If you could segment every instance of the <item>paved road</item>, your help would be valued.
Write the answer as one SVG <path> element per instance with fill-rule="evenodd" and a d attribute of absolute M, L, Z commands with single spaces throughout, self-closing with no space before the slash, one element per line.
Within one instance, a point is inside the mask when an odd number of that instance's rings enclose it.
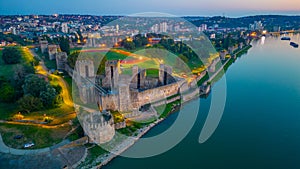
<path fill-rule="evenodd" d="M 0 135 L 0 152 L 3 153 L 8 153 L 14 155 L 27 155 L 31 154 L 30 155 L 43 153 L 51 151 L 50 150 L 49 146 L 48 148 L 39 149 L 31 150 L 16 149 L 12 148 L 11 148 L 5 145 L 2 139 L 1 133 Z"/>

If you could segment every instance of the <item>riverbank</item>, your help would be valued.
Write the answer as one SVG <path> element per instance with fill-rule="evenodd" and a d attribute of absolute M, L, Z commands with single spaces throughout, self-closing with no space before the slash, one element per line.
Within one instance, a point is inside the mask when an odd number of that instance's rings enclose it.
<path fill-rule="evenodd" d="M 101 167 L 106 165 L 115 158 L 122 154 L 124 152 L 131 147 L 142 137 L 147 133 L 154 127 L 158 124 L 167 119 L 170 114 L 178 112 L 178 109 L 170 109 L 172 110 L 166 114 L 168 114 L 165 118 L 161 118 L 147 126 L 141 129 L 139 129 L 139 133 L 134 138 L 128 139 L 125 140 L 112 151 L 114 153 L 108 153 L 98 157 L 95 161 L 101 162 L 100 163 L 100 164 L 94 167 L 98 168 L 102 168 Z M 227 59 L 222 65 L 220 69 L 219 69 L 214 73 L 213 77 L 209 78 L 209 81 L 211 81 L 227 66 L 229 67 L 231 64 L 228 63 L 231 62 L 232 58 Z M 194 99 L 200 97 L 199 92 L 196 92 L 199 94 L 194 94 L 193 97 L 187 97 L 190 99 L 183 99 L 181 100 L 182 106 L 187 103 Z M 244 52 L 251 48 L 251 45 L 250 45 L 240 50 L 235 54 L 240 56 L 239 54 Z M 234 60 L 238 57 L 234 57 L 236 58 L 232 60 Z"/>

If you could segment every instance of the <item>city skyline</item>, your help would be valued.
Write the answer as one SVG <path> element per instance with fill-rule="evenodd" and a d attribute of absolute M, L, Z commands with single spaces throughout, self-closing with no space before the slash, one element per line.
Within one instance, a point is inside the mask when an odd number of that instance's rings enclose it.
<path fill-rule="evenodd" d="M 15 0 L 9 1 L 1 1 L 0 6 L 6 8 L 0 8 L 0 15 L 14 15 L 37 14 L 45 14 L 47 15 L 56 13 L 61 14 L 79 14 L 102 15 L 124 15 L 147 12 L 159 12 L 168 13 L 181 16 L 213 16 L 211 15 L 218 16 L 222 15 L 232 17 L 238 17 L 250 15 L 270 14 L 289 15 L 300 15 L 300 8 L 296 0 L 289 1 L 277 0 L 273 1 L 269 0 L 264 1 L 254 0 L 249 3 L 240 2 L 236 0 L 218 1 L 220 0 L 212 0 L 208 2 L 201 0 L 200 1 L 192 0 L 184 1 L 176 0 L 171 3 L 168 1 L 163 2 L 156 0 L 146 2 L 142 2 L 137 0 L 129 0 L 123 4 L 115 0 L 107 1 L 89 0 L 85 1 L 73 0 L 72 2 L 68 0 L 54 3 L 49 0 L 42 1 L 35 0 L 28 2 L 29 1 Z"/>

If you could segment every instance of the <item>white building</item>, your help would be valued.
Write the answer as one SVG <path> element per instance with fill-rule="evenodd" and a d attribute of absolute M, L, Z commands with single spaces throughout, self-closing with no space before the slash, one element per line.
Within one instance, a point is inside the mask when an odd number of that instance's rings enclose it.
<path fill-rule="evenodd" d="M 176 25 L 175 27 L 174 25 L 174 31 L 177 32 L 181 30 L 180 25 Z"/>
<path fill-rule="evenodd" d="M 157 24 L 153 25 L 151 28 L 151 32 L 156 33 L 160 32 L 159 31 L 159 25 Z"/>
<path fill-rule="evenodd" d="M 119 33 L 119 25 L 117 23 L 116 28 L 116 33 Z"/>
<path fill-rule="evenodd" d="M 161 24 L 160 22 L 160 32 L 167 32 L 168 26 L 166 22 L 162 22 Z"/>
<path fill-rule="evenodd" d="M 62 26 L 62 32 L 64 33 L 68 33 L 68 28 L 69 30 L 68 25 L 67 23 L 62 23 L 61 28 Z"/>
<path fill-rule="evenodd" d="M 249 26 L 249 30 L 253 31 L 256 30 L 263 30 L 264 29 L 263 25 L 261 21 L 255 21 L 254 24 L 250 24 Z"/>
<path fill-rule="evenodd" d="M 207 24 L 201 24 L 198 29 L 199 32 L 206 31 L 207 29 Z"/>

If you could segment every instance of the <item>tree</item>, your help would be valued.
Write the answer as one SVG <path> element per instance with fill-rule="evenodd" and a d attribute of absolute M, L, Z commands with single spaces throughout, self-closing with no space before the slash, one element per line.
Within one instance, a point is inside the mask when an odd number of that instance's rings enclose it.
<path fill-rule="evenodd" d="M 17 65 L 14 69 L 14 74 L 12 79 L 12 83 L 14 87 L 15 91 L 15 96 L 16 98 L 20 98 L 23 94 L 23 90 L 22 86 L 24 83 L 25 77 L 29 74 L 33 74 L 35 71 L 33 67 L 28 65 Z"/>
<path fill-rule="evenodd" d="M 41 100 L 43 104 L 43 106 L 49 108 L 54 107 L 56 98 L 57 96 L 56 90 L 52 87 L 53 86 L 48 85 L 47 84 L 46 89 L 45 91 L 41 91 L 40 93 L 40 97 L 39 97 Z"/>
<path fill-rule="evenodd" d="M 23 97 L 17 102 L 19 105 L 19 109 L 20 107 L 21 111 L 25 111 L 25 112 L 29 113 L 33 111 L 39 110 L 44 107 L 43 106 L 41 99 L 34 97 L 31 95 L 27 95 Z"/>
<path fill-rule="evenodd" d="M 0 90 L 0 101 L 6 102 L 10 102 L 14 100 L 15 92 L 14 88 L 9 83 L 5 83 L 1 85 Z"/>
<path fill-rule="evenodd" d="M 55 106 L 59 101 L 58 96 L 59 98 L 58 93 L 55 88 L 50 85 L 44 78 L 41 78 L 37 75 L 30 74 L 25 77 L 24 86 L 23 84 L 24 95 L 30 95 L 36 98 L 39 98 L 41 101 L 44 107 L 50 108 Z M 57 90 L 59 91 L 59 89 L 57 86 Z"/>
<path fill-rule="evenodd" d="M 61 38 L 59 44 L 60 47 L 62 51 L 67 53 L 69 55 L 70 54 L 70 50 L 69 39 L 67 38 Z"/>
<path fill-rule="evenodd" d="M 0 76 L 0 86 L 2 86 L 5 82 L 6 84 L 7 80 L 4 76 Z"/>
<path fill-rule="evenodd" d="M 140 34 L 135 36 L 133 41 L 134 43 L 136 48 L 142 47 L 148 44 L 148 39 L 147 38 L 142 36 Z"/>
<path fill-rule="evenodd" d="M 80 53 L 81 52 L 75 51 L 77 52 L 74 52 L 68 56 L 67 60 L 68 64 L 71 68 L 74 68 L 77 60 Z"/>
<path fill-rule="evenodd" d="M 61 94 L 62 90 L 62 87 L 59 85 L 56 85 L 52 86 L 55 90 L 57 94 Z"/>
<path fill-rule="evenodd" d="M 6 65 L 7 64 L 13 64 L 20 63 L 21 55 L 20 51 L 17 48 L 13 47 L 6 47 L 2 52 L 2 58 Z"/>
<path fill-rule="evenodd" d="M 131 41 L 129 41 L 125 39 L 123 42 L 123 44 L 124 48 L 128 50 L 132 50 L 135 49 L 135 43 Z"/>
<path fill-rule="evenodd" d="M 39 77 L 38 75 L 30 74 L 25 77 L 24 85 L 23 86 L 23 90 L 25 95 L 32 95 L 34 97 L 39 97 L 41 92 L 44 91 L 46 91 L 47 83 L 45 80 L 45 79 Z"/>

